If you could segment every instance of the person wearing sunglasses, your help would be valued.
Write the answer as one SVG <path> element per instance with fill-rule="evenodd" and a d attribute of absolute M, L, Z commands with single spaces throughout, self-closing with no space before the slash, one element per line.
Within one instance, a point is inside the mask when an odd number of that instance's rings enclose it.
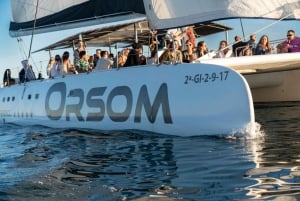
<path fill-rule="evenodd" d="M 287 33 L 287 39 L 278 45 L 277 46 L 278 51 L 279 53 L 296 52 L 300 52 L 300 38 L 295 36 L 295 31 L 293 30 L 289 30 Z"/>
<path fill-rule="evenodd" d="M 191 63 L 195 60 L 197 59 L 197 53 L 191 40 L 187 39 L 189 40 L 186 40 L 185 44 L 186 48 L 183 52 L 182 50 L 183 58 L 183 62 L 187 63 Z"/>

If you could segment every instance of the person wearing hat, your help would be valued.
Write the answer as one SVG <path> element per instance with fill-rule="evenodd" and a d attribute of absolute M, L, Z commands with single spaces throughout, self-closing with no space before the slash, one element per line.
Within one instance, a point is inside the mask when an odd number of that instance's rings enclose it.
<path fill-rule="evenodd" d="M 142 56 L 142 45 L 139 43 L 134 43 L 132 46 L 133 50 L 132 48 L 129 53 L 126 61 L 124 65 L 124 67 L 133 66 L 141 65 L 146 64 L 142 58 L 141 60 Z"/>

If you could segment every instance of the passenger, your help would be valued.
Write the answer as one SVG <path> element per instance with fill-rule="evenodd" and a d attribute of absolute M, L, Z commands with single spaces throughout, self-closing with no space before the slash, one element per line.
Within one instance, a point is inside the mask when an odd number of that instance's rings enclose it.
<path fill-rule="evenodd" d="M 63 69 L 62 60 L 60 56 L 61 55 L 56 55 L 55 57 L 55 61 L 52 67 L 51 72 L 51 78 L 58 77 L 63 75 Z"/>
<path fill-rule="evenodd" d="M 216 58 L 223 58 L 232 57 L 233 55 L 233 54 L 232 50 L 228 48 L 228 44 L 227 41 L 223 40 L 221 42 L 220 40 L 219 48 L 215 56 L 213 57 Z"/>
<path fill-rule="evenodd" d="M 255 55 L 260 55 L 271 54 L 272 50 L 274 49 L 270 44 L 270 43 L 269 39 L 267 35 L 262 35 L 255 49 Z"/>
<path fill-rule="evenodd" d="M 160 35 L 158 37 L 158 50 L 166 49 L 166 41 L 164 36 Z"/>
<path fill-rule="evenodd" d="M 32 66 L 28 64 L 28 60 L 24 60 L 21 62 L 23 67 L 21 71 L 19 73 L 19 79 L 21 83 L 24 83 L 26 81 L 35 80 L 36 78 L 34 73 L 32 69 Z"/>
<path fill-rule="evenodd" d="M 146 65 L 147 63 L 147 58 L 143 55 L 141 55 L 140 58 L 140 65 Z"/>
<path fill-rule="evenodd" d="M 240 36 L 236 35 L 234 39 L 235 41 L 233 45 L 232 44 L 233 54 L 235 56 L 239 56 L 242 50 L 246 47 L 247 43 L 248 42 L 244 42 L 242 41 Z"/>
<path fill-rule="evenodd" d="M 256 43 L 256 34 L 251 34 L 250 37 L 250 39 L 247 43 L 249 47 L 247 47 L 251 49 L 249 50 L 252 50 L 252 55 L 256 54 L 255 53 Z"/>
<path fill-rule="evenodd" d="M 47 67 L 47 71 L 46 72 L 49 78 L 51 78 L 51 72 L 53 65 L 55 61 L 54 57 L 50 57 Z"/>
<path fill-rule="evenodd" d="M 38 74 L 38 78 L 36 79 L 40 80 L 43 80 L 44 79 L 42 73 L 40 71 Z"/>
<path fill-rule="evenodd" d="M 181 29 L 177 28 L 172 28 L 174 29 L 170 29 L 167 31 L 166 38 L 170 40 L 171 41 L 177 41 L 178 45 L 179 50 L 180 49 L 182 45 L 181 42 L 181 40 L 183 36 L 183 31 L 182 33 Z"/>
<path fill-rule="evenodd" d="M 96 67 L 97 63 L 97 62 L 101 57 L 101 49 L 96 49 L 96 53 L 94 55 L 94 67 Z"/>
<path fill-rule="evenodd" d="M 158 46 L 160 42 L 157 40 L 156 41 L 156 37 L 157 31 L 155 30 L 151 30 L 150 33 L 151 33 L 151 37 L 149 45 L 149 48 L 151 52 L 155 50 L 156 48 L 156 46 Z"/>
<path fill-rule="evenodd" d="M 91 71 L 93 69 L 91 68 L 90 68 L 88 60 L 88 56 L 86 51 L 82 51 L 79 53 L 80 59 L 78 62 L 78 66 L 77 69 L 76 69 L 78 73 L 82 73 Z"/>
<path fill-rule="evenodd" d="M 252 49 L 247 45 L 241 52 L 239 56 L 252 56 L 253 54 L 252 53 Z M 255 52 L 255 49 L 254 50 Z"/>
<path fill-rule="evenodd" d="M 108 55 L 108 59 L 111 59 L 109 60 L 114 61 L 114 54 L 113 53 L 109 53 Z"/>
<path fill-rule="evenodd" d="M 300 52 L 300 37 L 296 37 L 295 35 L 295 31 L 293 30 L 289 30 L 287 33 L 287 40 L 286 40 L 278 45 L 277 46 L 278 51 L 279 53 L 296 52 Z"/>
<path fill-rule="evenodd" d="M 124 63 L 125 64 L 129 53 L 129 49 L 127 48 L 126 48 L 122 50 L 118 56 L 118 67 L 124 67 Z"/>
<path fill-rule="evenodd" d="M 94 69 L 95 68 L 94 63 L 94 56 L 92 55 L 90 56 L 89 56 L 88 60 L 90 68 Z"/>
<path fill-rule="evenodd" d="M 188 40 L 189 40 L 193 47 L 194 49 L 196 45 L 195 41 L 196 39 L 194 32 L 193 26 L 190 26 L 186 28 L 186 34 L 188 38 Z"/>
<path fill-rule="evenodd" d="M 158 64 L 158 57 L 157 50 L 156 49 L 152 51 L 151 54 L 150 58 L 148 59 L 146 63 L 150 65 L 151 64 Z"/>
<path fill-rule="evenodd" d="M 62 56 L 62 61 L 63 71 L 63 75 L 74 74 L 78 74 L 76 70 L 76 69 L 73 64 L 71 64 L 69 57 L 69 52 L 67 51 L 65 51 Z"/>
<path fill-rule="evenodd" d="M 197 59 L 197 52 L 195 48 L 194 47 L 193 43 L 188 39 L 187 41 L 186 39 L 185 47 L 186 45 L 186 50 L 182 51 L 183 55 L 183 62 L 188 63 L 190 63 Z"/>
<path fill-rule="evenodd" d="M 132 46 L 133 50 L 132 48 L 129 53 L 126 61 L 124 65 L 124 67 L 140 65 L 141 64 L 140 57 L 140 56 L 142 52 L 142 45 L 139 43 L 134 43 Z"/>
<path fill-rule="evenodd" d="M 10 69 L 6 69 L 4 73 L 3 80 L 3 85 L 4 87 L 9 86 L 15 84 L 15 79 L 12 79 L 11 76 L 11 71 Z"/>
<path fill-rule="evenodd" d="M 113 64 L 113 61 L 110 59 L 108 59 L 108 51 L 101 51 L 101 58 L 98 60 L 95 70 L 104 70 L 111 69 Z"/>
<path fill-rule="evenodd" d="M 75 67 L 78 67 L 80 58 L 80 54 L 78 54 L 82 51 L 86 51 L 86 49 L 82 40 L 79 40 L 77 44 L 77 49 L 74 50 L 74 63 Z"/>
<path fill-rule="evenodd" d="M 256 41 L 255 43 L 256 39 L 256 34 L 251 34 L 250 36 L 250 40 L 246 43 L 248 44 L 250 49 L 252 49 L 256 47 Z"/>
<path fill-rule="evenodd" d="M 197 53 L 197 58 L 199 58 L 207 54 L 208 52 L 207 46 L 205 42 L 206 41 L 200 41 L 199 43 L 198 41 L 197 47 L 197 51 L 196 49 Z"/>
<path fill-rule="evenodd" d="M 182 53 L 179 49 L 179 43 L 176 41 L 172 41 L 170 45 L 171 48 L 165 51 L 160 58 L 160 63 L 169 64 L 182 63 Z"/>

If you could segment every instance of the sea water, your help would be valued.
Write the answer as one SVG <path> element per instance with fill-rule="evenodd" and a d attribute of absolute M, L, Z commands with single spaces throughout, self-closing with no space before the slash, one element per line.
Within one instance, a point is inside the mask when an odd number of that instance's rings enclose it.
<path fill-rule="evenodd" d="M 287 103 L 283 104 L 267 104 L 255 105 L 256 120 L 261 127 L 259 133 L 256 138 L 249 138 L 214 136 L 182 137 L 159 135 L 150 135 L 145 133 L 135 134 L 129 132 L 99 133 L 92 131 L 86 131 L 53 129 L 42 127 L 30 127 L 24 128 L 14 125 L 7 124 L 0 128 L 0 200 L 23 200 L 27 201 L 44 200 L 79 200 L 94 201 L 127 200 L 142 201 L 151 200 L 160 201 L 179 200 L 189 201 L 260 200 L 300 200 L 300 103 Z"/>

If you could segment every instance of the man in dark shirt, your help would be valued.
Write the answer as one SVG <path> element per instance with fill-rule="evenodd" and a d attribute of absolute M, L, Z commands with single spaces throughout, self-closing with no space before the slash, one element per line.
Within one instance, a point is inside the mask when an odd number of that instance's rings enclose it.
<path fill-rule="evenodd" d="M 142 49 L 142 45 L 138 43 L 134 43 L 132 46 L 133 50 L 132 48 L 129 53 L 126 61 L 124 65 L 124 67 L 140 65 L 142 65 L 142 59 L 141 61 L 140 56 Z"/>
<path fill-rule="evenodd" d="M 235 41 L 232 47 L 233 49 L 233 53 L 235 56 L 239 56 L 241 51 L 242 51 L 247 44 L 247 42 L 243 42 L 241 39 L 241 37 L 237 35 L 234 39 L 235 39 Z"/>

